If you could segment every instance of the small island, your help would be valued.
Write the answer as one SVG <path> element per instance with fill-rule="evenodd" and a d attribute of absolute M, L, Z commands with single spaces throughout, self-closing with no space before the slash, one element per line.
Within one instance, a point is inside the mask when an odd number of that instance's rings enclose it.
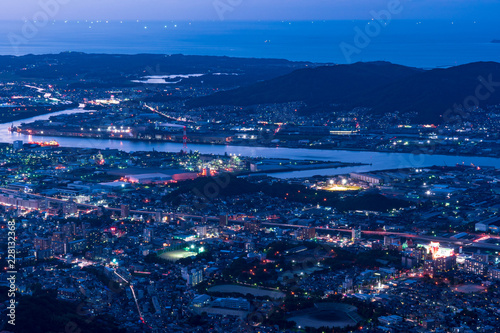
<path fill-rule="evenodd" d="M 493 43 L 500 43 L 500 39 L 494 39 L 490 42 Z"/>

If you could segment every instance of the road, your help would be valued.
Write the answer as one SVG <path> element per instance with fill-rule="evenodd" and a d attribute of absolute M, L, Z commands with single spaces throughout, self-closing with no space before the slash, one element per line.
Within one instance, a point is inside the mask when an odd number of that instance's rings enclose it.
<path fill-rule="evenodd" d="M 396 236 L 405 238 L 454 244 L 458 246 L 464 246 L 482 249 L 494 250 L 500 252 L 500 245 L 490 244 L 483 242 L 475 242 L 468 240 L 462 240 L 458 239 L 425 235 L 418 235 L 409 233 L 382 231 L 371 231 L 365 230 L 361 233 L 368 236 L 372 235 L 379 236 Z M 171 219 L 179 218 L 188 219 L 195 219 L 204 222 L 210 221 L 215 222 L 219 221 L 219 217 L 213 216 L 205 216 L 159 211 L 129 210 L 131 214 L 148 215 L 154 216 L 159 212 L 163 216 L 167 216 Z M 308 226 L 268 222 L 262 222 L 261 226 L 284 228 L 297 229 L 308 228 Z M 316 233 L 337 233 L 342 232 L 347 233 L 351 233 L 352 229 L 328 228 L 316 228 Z M 36 194 L 24 194 L 25 196 L 48 200 L 52 202 L 56 202 L 61 204 L 68 203 L 68 201 L 40 195 Z M 93 210 L 101 207 L 95 205 L 79 203 L 74 203 L 79 207 L 84 207 Z M 15 194 L 20 194 L 19 190 L 13 190 L 0 187 L 0 191 Z M 235 224 L 245 224 L 243 220 L 228 219 L 228 223 Z M 121 212 L 121 208 L 103 207 L 106 210 L 117 212 Z M 482 234 L 470 234 L 478 237 L 485 236 Z M 500 237 L 492 236 L 488 237 L 493 238 L 500 239 Z"/>

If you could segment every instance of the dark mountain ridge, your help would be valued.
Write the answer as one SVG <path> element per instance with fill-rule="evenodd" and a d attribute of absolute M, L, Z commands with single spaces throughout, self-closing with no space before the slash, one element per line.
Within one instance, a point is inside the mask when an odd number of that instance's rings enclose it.
<path fill-rule="evenodd" d="M 145 76 L 180 74 L 211 74 L 220 73 L 236 75 L 210 75 L 204 78 L 192 78 L 191 82 L 199 84 L 204 79 L 206 84 L 211 80 L 229 87 L 241 86 L 287 74 L 295 70 L 317 65 L 309 62 L 296 62 L 280 59 L 241 58 L 212 56 L 204 56 L 149 54 L 126 55 L 122 54 L 89 54 L 78 52 L 64 52 L 58 54 L 11 56 L 0 56 L 0 72 L 10 72 L 22 79 L 59 80 L 83 82 L 83 80 L 90 84 L 94 81 L 108 82 L 112 85 L 129 84 L 131 79 L 138 79 Z"/>
<path fill-rule="evenodd" d="M 194 107 L 217 105 L 235 105 L 246 106 L 250 105 L 299 101 L 305 102 L 309 106 L 322 106 L 337 104 L 344 108 L 365 107 L 371 108 L 375 114 L 398 111 L 403 112 L 417 112 L 419 122 L 442 122 L 448 109 L 452 109 L 457 105 L 472 101 L 479 106 L 500 104 L 500 64 L 493 62 L 479 62 L 443 69 L 425 70 L 397 65 L 385 62 L 373 62 L 371 63 L 357 63 L 350 65 L 325 66 L 309 69 L 301 69 L 286 75 L 244 87 L 218 93 L 190 101 L 188 105 Z M 479 89 L 481 98 L 475 97 Z M 489 81 L 484 88 L 477 88 Z"/>

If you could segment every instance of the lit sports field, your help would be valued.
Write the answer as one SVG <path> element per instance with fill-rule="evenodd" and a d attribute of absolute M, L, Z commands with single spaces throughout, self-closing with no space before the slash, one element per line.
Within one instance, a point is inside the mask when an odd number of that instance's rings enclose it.
<path fill-rule="evenodd" d="M 178 251 L 174 251 L 166 252 L 158 256 L 169 261 L 175 261 L 192 256 L 196 256 L 198 254 L 195 252 L 180 250 L 176 250 Z"/>

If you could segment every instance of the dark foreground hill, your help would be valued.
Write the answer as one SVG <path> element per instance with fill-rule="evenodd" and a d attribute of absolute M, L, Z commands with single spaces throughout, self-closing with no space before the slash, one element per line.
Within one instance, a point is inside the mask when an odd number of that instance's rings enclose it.
<path fill-rule="evenodd" d="M 492 62 L 480 62 L 444 69 L 424 70 L 381 62 L 349 64 L 348 65 L 326 66 L 309 69 L 302 69 L 274 79 L 192 100 L 188 106 L 194 107 L 216 105 L 249 105 L 301 101 L 317 109 L 327 105 L 336 104 L 343 108 L 370 107 L 376 115 L 394 111 L 407 112 L 417 112 L 419 122 L 441 122 L 448 109 L 453 109 L 455 105 L 461 105 L 466 101 L 469 106 L 477 104 L 481 106 L 500 104 L 500 64 Z"/>

